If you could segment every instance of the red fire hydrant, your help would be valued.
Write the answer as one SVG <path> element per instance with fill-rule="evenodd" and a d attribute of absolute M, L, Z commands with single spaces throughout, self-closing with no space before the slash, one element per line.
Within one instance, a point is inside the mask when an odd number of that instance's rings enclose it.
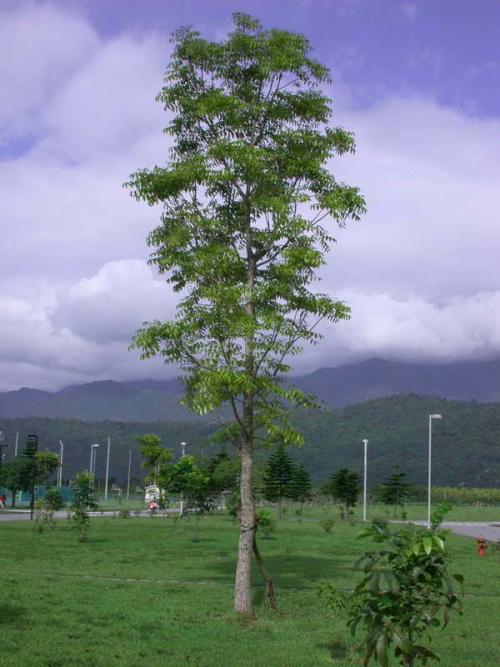
<path fill-rule="evenodd" d="M 484 537 L 483 535 L 479 535 L 477 539 L 476 540 L 476 552 L 479 557 L 483 557 L 486 556 L 486 551 L 488 547 L 488 543 Z"/>

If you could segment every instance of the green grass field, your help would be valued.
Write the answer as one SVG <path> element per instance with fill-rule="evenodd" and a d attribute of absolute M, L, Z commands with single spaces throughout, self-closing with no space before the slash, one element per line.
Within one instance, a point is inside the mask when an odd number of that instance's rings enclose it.
<path fill-rule="evenodd" d="M 337 523 L 329 535 L 315 522 L 280 520 L 274 539 L 261 540 L 261 550 L 278 589 L 279 609 L 275 614 L 266 609 L 261 582 L 255 577 L 255 620 L 237 620 L 232 612 L 232 588 L 237 529 L 228 516 L 202 518 L 200 527 L 201 539 L 194 543 L 194 519 L 93 519 L 88 543 L 78 543 L 67 521 L 59 521 L 51 532 L 37 535 L 27 521 L 0 524 L 2 563 L 0 571 L 0 666 L 5 667 L 129 666 L 274 667 L 361 666 L 361 658 L 342 621 L 324 611 L 314 589 L 320 581 L 329 581 L 348 591 L 360 575 L 353 570 L 353 561 L 369 544 L 355 540 L 359 527 Z M 465 616 L 453 618 L 448 630 L 434 634 L 433 648 L 442 655 L 441 667 L 498 667 L 500 660 L 498 641 L 498 620 L 500 616 L 500 554 L 477 559 L 472 540 L 450 536 L 449 544 L 453 557 L 453 571 L 466 574 Z"/>

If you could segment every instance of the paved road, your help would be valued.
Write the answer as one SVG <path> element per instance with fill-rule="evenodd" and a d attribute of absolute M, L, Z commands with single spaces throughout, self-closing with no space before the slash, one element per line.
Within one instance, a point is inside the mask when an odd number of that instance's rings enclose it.
<path fill-rule="evenodd" d="M 3 510 L 0 510 L 0 523 L 4 521 L 29 520 L 30 516 L 29 510 L 12 510 L 7 509 Z M 116 516 L 120 513 L 117 511 L 99 511 L 95 512 L 89 512 L 89 516 L 94 517 L 99 517 L 103 516 L 108 517 Z M 67 510 L 63 510 L 54 512 L 54 518 L 59 519 L 66 519 L 68 514 Z M 132 516 L 151 516 L 148 510 L 134 511 L 131 511 Z M 173 508 L 164 510 L 165 513 L 174 515 L 179 513 L 178 509 Z M 156 515 L 161 517 L 162 511 Z"/>

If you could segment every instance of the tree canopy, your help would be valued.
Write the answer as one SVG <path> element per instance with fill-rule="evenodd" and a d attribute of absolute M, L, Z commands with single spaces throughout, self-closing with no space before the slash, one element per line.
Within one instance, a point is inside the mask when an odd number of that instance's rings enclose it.
<path fill-rule="evenodd" d="M 355 150 L 352 133 L 330 124 L 331 103 L 319 88 L 329 82 L 329 70 L 310 56 L 311 47 L 306 37 L 276 29 L 265 30 L 257 19 L 235 12 L 233 30 L 223 42 L 210 42 L 188 27 L 175 32 L 173 54 L 158 99 L 172 115 L 166 131 L 172 141 L 169 164 L 135 172 L 128 183 L 135 198 L 162 207 L 161 222 L 147 237 L 152 251 L 151 262 L 179 296 L 176 317 L 171 321 L 145 323 L 132 340 L 145 359 L 157 355 L 181 368 L 186 389 L 185 404 L 200 414 L 230 405 L 232 420 L 223 425 L 221 436 L 234 442 L 241 454 L 241 512 L 240 541 L 235 588 L 235 610 L 243 614 L 251 613 L 250 577 L 252 548 L 256 525 L 251 479 L 254 448 L 259 443 L 273 444 L 278 437 L 286 444 L 300 444 L 303 438 L 288 420 L 289 408 L 313 405 L 312 399 L 285 382 L 282 376 L 291 369 L 287 358 L 300 353 L 302 342 L 316 343 L 320 337 L 316 327 L 323 318 L 333 322 L 348 317 L 349 309 L 344 303 L 311 287 L 334 239 L 330 229 L 332 220 L 341 226 L 364 213 L 364 201 L 357 189 L 337 181 L 330 171 L 330 159 Z"/>

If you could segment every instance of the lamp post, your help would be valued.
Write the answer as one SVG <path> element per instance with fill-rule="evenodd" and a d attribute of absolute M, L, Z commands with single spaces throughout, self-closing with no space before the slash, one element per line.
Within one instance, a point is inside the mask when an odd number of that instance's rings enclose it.
<path fill-rule="evenodd" d="M 58 486 L 62 488 L 62 476 L 63 466 L 64 446 L 62 440 L 59 441 L 60 445 L 59 467 L 58 476 Z"/>
<path fill-rule="evenodd" d="M 108 435 L 107 444 L 107 450 L 106 467 L 105 488 L 105 490 L 104 499 L 107 500 L 108 492 L 108 484 L 109 472 L 110 450 L 110 438 Z"/>
<path fill-rule="evenodd" d="M 431 495 L 432 467 L 432 419 L 442 419 L 442 414 L 430 414 L 429 417 L 428 456 L 428 501 L 427 524 L 427 528 L 430 529 L 431 527 Z"/>
<path fill-rule="evenodd" d="M 126 497 L 127 501 L 129 500 L 130 492 L 130 485 L 131 473 L 132 453 L 132 449 L 130 449 L 129 452 L 128 474 L 127 481 L 127 493 Z"/>
<path fill-rule="evenodd" d="M 184 509 L 184 504 L 183 493 L 181 489 L 180 508 L 180 514 L 182 517 Z M 182 454 L 181 458 L 185 458 L 185 450 L 187 443 L 183 441 L 182 443 L 181 441 Z"/>
<path fill-rule="evenodd" d="M 363 521 L 366 522 L 367 520 L 367 451 L 368 439 L 363 439 L 364 447 L 364 475 L 363 498 Z"/>
<path fill-rule="evenodd" d="M 89 469 L 90 475 L 94 476 L 95 471 L 95 462 L 96 454 L 94 454 L 94 449 L 100 446 L 98 445 L 100 444 L 95 443 L 91 445 L 90 456 L 90 471 Z"/>
<path fill-rule="evenodd" d="M 1 467 L 3 460 L 4 457 L 3 450 L 5 448 L 9 446 L 5 443 L 5 434 L 3 430 L 0 430 L 0 467 Z"/>

